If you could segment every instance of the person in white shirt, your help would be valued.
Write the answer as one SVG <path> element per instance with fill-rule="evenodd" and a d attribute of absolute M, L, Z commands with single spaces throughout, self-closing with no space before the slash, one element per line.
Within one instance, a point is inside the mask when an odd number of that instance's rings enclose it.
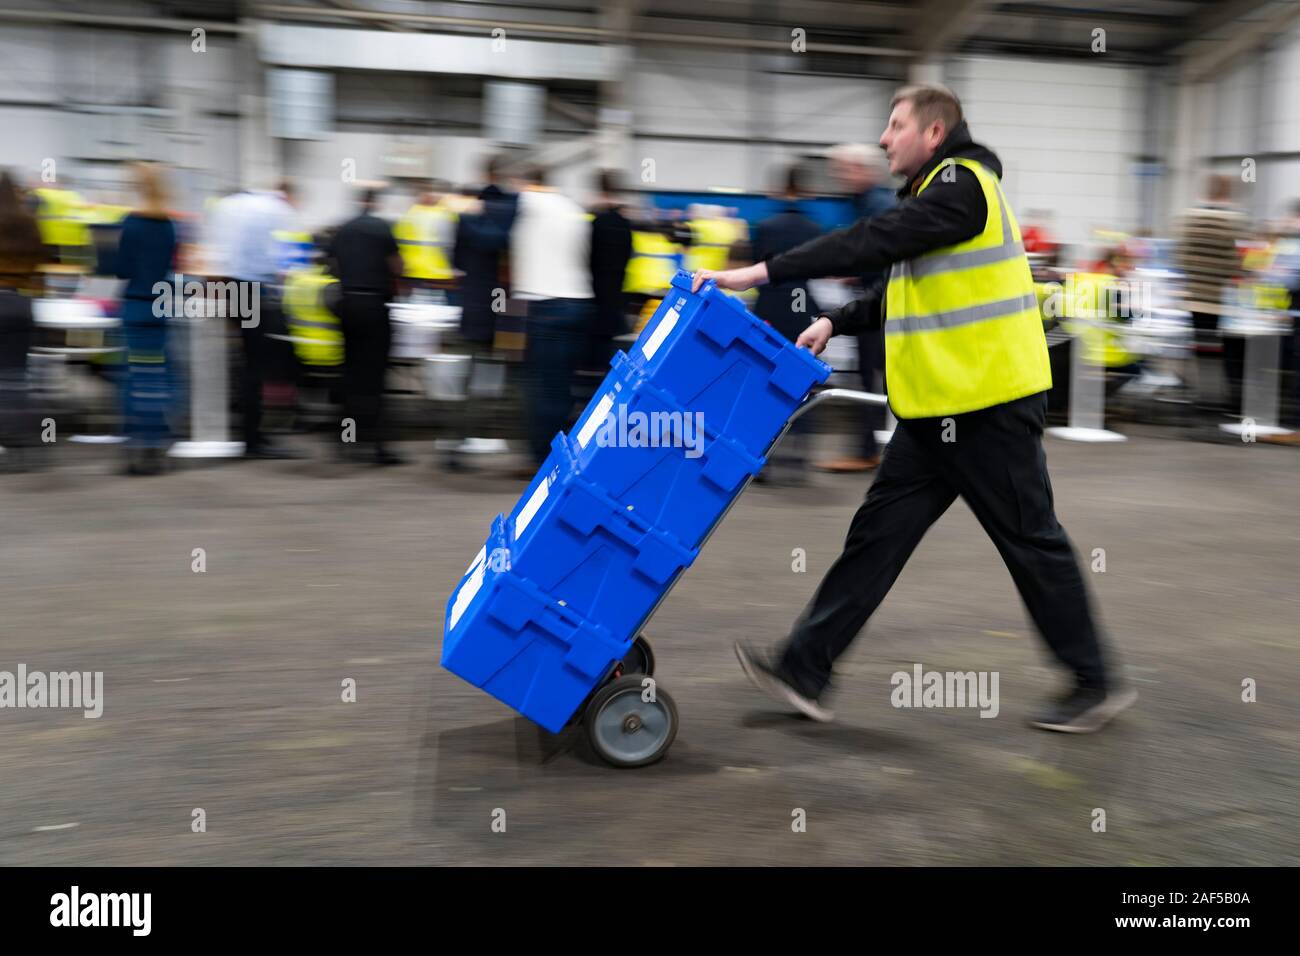
<path fill-rule="evenodd" d="M 590 222 L 583 208 L 557 191 L 545 185 L 542 170 L 534 168 L 525 176 L 511 237 L 511 270 L 513 295 L 527 303 L 526 332 L 527 413 L 530 449 L 538 464 L 547 458 L 554 435 L 565 428 L 573 406 L 572 383 L 575 372 L 584 354 L 594 313 L 590 265 Z"/>
<path fill-rule="evenodd" d="M 257 286 L 257 316 L 238 322 L 244 358 L 240 378 L 240 414 L 247 458 L 296 458 L 301 456 L 292 449 L 273 443 L 262 430 L 263 388 L 265 381 L 281 381 L 289 377 L 280 344 L 266 337 L 283 326 L 279 290 L 280 275 L 286 262 L 286 247 L 278 234 L 290 228 L 295 217 L 293 184 L 285 179 L 273 190 L 243 190 L 223 198 L 214 206 L 208 228 L 208 242 L 214 275 L 220 278 Z M 235 315 L 232 307 L 226 315 Z"/>

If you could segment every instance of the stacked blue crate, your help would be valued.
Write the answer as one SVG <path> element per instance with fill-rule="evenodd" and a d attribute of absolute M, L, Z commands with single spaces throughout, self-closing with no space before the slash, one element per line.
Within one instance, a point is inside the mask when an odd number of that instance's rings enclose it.
<path fill-rule="evenodd" d="M 707 280 L 697 294 L 690 291 L 692 276 L 679 271 L 658 310 L 641 333 L 629 354 L 630 366 L 688 410 L 702 413 L 711 430 L 736 442 L 754 457 L 761 457 L 812 388 L 828 379 L 832 369 L 805 350 L 794 347 L 784 336 L 748 312 L 740 300 L 727 296 Z"/>
<path fill-rule="evenodd" d="M 607 628 L 591 622 L 520 574 L 514 567 L 515 551 L 506 519 L 499 515 L 494 521 L 486 543 L 449 600 L 445 614 L 442 665 L 550 731 L 559 732 L 595 686 L 600 683 L 631 643 L 616 640 Z"/>
<path fill-rule="evenodd" d="M 622 657 L 653 608 L 698 553 L 698 547 L 749 478 L 763 467 L 766 450 L 813 386 L 826 380 L 832 370 L 807 352 L 798 349 L 708 282 L 696 293 L 690 292 L 691 276 L 683 271 L 628 355 L 617 354 L 609 374 L 569 435 L 556 435 L 550 455 L 508 516 L 499 516 L 484 547 L 449 600 L 444 623 L 443 665 L 548 729 L 558 730 Z"/>
<path fill-rule="evenodd" d="M 674 536 L 686 547 L 697 548 L 750 476 L 759 472 L 766 460 L 752 455 L 737 443 L 713 431 L 703 413 L 681 407 L 671 395 L 655 386 L 620 352 L 612 360 L 613 369 L 581 415 L 569 441 L 584 478 L 605 489 L 606 493 L 654 526 Z"/>

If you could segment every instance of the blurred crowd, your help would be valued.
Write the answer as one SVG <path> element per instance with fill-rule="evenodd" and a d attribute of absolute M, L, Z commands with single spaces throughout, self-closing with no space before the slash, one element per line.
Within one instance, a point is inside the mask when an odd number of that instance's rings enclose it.
<path fill-rule="evenodd" d="M 626 348 L 660 303 L 678 270 L 715 270 L 767 259 L 817 236 L 823 227 L 809 212 L 806 167 L 777 170 L 766 214 L 747 220 L 720 203 L 660 209 L 624 189 L 614 171 L 599 171 L 582 202 L 549 184 L 547 170 L 501 153 L 484 158 L 479 185 L 454 187 L 442 182 L 357 183 L 352 216 L 313 234 L 303 230 L 293 182 L 212 198 L 199 216 L 175 213 L 167 168 L 146 162 L 133 166 L 131 203 L 92 203 L 68 182 L 26 184 L 0 173 L 0 462 L 16 468 L 37 464 L 62 422 L 121 445 L 123 471 L 141 476 L 163 471 L 172 444 L 193 434 L 197 406 L 214 402 L 234 418 L 245 458 L 299 457 L 303 446 L 282 436 L 316 428 L 339 459 L 397 464 L 396 439 L 433 436 L 437 465 L 457 471 L 508 441 L 540 463 L 620 348 Z M 1211 177 L 1202 201 L 1183 215 L 1170 238 L 1099 232 L 1090 247 L 1066 247 L 1055 238 L 1050 211 L 1027 211 L 1023 231 L 1051 345 L 1068 343 L 1105 374 L 1107 395 L 1137 385 L 1213 416 L 1241 415 L 1246 323 L 1277 338 L 1283 413 L 1293 425 L 1300 410 L 1300 349 L 1292 302 L 1300 302 L 1300 204 L 1280 223 L 1253 223 L 1234 203 L 1232 179 Z M 854 421 L 847 455 L 813 462 L 806 416 L 782 444 L 769 479 L 800 485 L 811 466 L 834 472 L 867 472 L 877 467 L 888 413 L 869 407 Z M 812 319 L 878 277 L 867 274 L 761 288 L 744 296 L 753 313 L 793 341 Z M 897 201 L 875 147 L 848 143 L 831 150 L 828 170 L 855 218 L 877 215 Z M 835 365 L 868 391 L 887 392 L 882 336 L 862 335 Z M 95 381 L 109 398 L 96 424 L 67 386 Z M 218 354 L 195 346 L 196 323 L 219 322 Z M 219 389 L 195 388 L 196 373 L 211 361 L 226 380 Z M 410 204 L 395 222 L 378 215 L 400 195 Z M 1058 393 L 1070 374 L 1069 363 L 1053 361 Z M 1259 438 L 1295 444 L 1294 433 Z"/>

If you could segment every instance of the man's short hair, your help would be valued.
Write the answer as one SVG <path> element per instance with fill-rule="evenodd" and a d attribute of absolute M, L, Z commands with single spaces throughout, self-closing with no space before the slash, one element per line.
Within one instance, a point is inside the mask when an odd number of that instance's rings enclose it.
<path fill-rule="evenodd" d="M 937 121 L 942 123 L 946 134 L 951 132 L 963 119 L 963 112 L 959 101 L 949 88 L 936 84 L 916 84 L 902 87 L 894 94 L 890 104 L 891 111 L 901 102 L 909 102 L 920 129 L 925 129 Z"/>
<path fill-rule="evenodd" d="M 832 161 L 863 166 L 878 166 L 881 153 L 881 149 L 862 143 L 844 143 L 833 146 L 829 151 L 828 156 Z"/>
<path fill-rule="evenodd" d="M 1232 199 L 1233 184 L 1230 177 L 1220 174 L 1216 174 L 1209 176 L 1206 185 L 1207 198 L 1212 201 L 1219 202 L 1228 202 Z"/>
<path fill-rule="evenodd" d="M 601 169 L 598 174 L 598 188 L 603 195 L 612 196 L 622 192 L 621 179 L 618 172 L 612 169 Z"/>
<path fill-rule="evenodd" d="M 783 181 L 783 195 L 787 196 L 796 197 L 803 194 L 803 171 L 799 164 L 792 164 L 784 170 Z"/>

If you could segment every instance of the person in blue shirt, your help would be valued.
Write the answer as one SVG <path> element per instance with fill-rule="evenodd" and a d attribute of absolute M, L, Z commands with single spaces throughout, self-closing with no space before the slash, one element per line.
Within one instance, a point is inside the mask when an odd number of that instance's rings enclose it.
<path fill-rule="evenodd" d="M 166 416 L 173 396 L 166 354 L 167 324 L 175 304 L 171 286 L 177 242 L 175 225 L 167 209 L 167 199 L 161 167 L 143 162 L 133 169 L 140 205 L 124 219 L 116 259 L 116 277 L 126 280 L 122 301 L 122 330 L 127 350 L 123 394 L 124 433 L 127 439 L 128 473 L 134 475 L 155 474 L 162 470 L 164 446 L 171 440 Z M 164 282 L 169 290 L 159 295 L 154 285 Z"/>

